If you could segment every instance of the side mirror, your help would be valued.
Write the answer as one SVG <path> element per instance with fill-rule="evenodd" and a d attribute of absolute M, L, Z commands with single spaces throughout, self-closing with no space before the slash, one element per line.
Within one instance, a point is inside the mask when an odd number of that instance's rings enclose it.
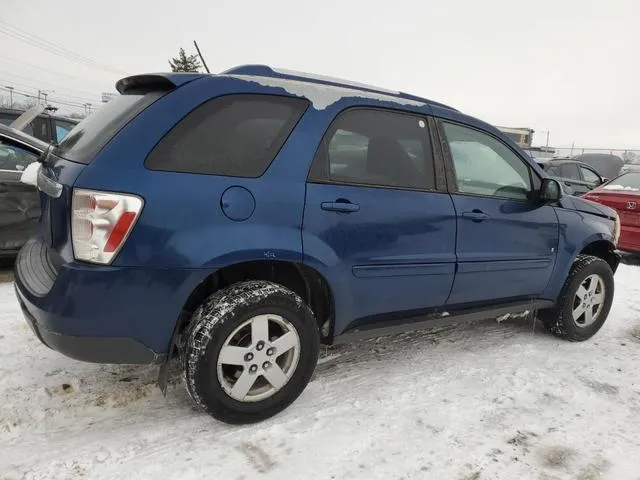
<path fill-rule="evenodd" d="M 605 177 L 601 177 L 601 183 L 599 184 L 603 184 L 606 183 L 609 179 Z"/>
<path fill-rule="evenodd" d="M 557 180 L 550 178 L 544 178 L 539 192 L 539 199 L 543 202 L 548 203 L 558 201 L 562 196 L 562 189 L 560 184 Z"/>

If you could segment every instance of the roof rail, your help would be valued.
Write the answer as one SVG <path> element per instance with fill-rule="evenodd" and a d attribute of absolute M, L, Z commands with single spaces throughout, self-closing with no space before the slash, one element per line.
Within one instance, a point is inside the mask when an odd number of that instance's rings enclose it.
<path fill-rule="evenodd" d="M 355 82 L 348 80 L 303 72 L 274 68 L 267 65 L 253 64 L 234 67 L 221 73 L 231 75 L 239 75 L 258 76 L 302 81 L 312 83 L 353 88 L 374 93 L 383 94 L 409 100 L 432 104 L 453 110 L 456 110 L 449 106 L 417 96 L 398 91 L 394 91 L 366 84 Z"/>

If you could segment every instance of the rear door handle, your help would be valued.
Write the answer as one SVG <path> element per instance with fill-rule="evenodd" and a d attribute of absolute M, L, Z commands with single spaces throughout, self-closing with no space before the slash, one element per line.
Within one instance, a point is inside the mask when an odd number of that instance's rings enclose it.
<path fill-rule="evenodd" d="M 485 213 L 480 210 L 474 209 L 473 211 L 469 212 L 463 212 L 461 217 L 469 219 L 475 222 L 481 222 L 489 218 L 489 215 Z"/>
<path fill-rule="evenodd" d="M 349 202 L 343 202 L 338 201 L 334 202 L 321 202 L 321 208 L 326 211 L 329 211 L 343 213 L 350 213 L 359 211 L 360 208 L 359 205 Z"/>

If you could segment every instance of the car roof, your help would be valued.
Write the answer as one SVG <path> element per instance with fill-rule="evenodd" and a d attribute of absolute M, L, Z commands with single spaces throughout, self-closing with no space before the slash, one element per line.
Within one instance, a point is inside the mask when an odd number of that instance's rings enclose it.
<path fill-rule="evenodd" d="M 48 144 L 22 131 L 0 124 L 0 137 L 5 137 L 10 139 L 19 143 L 25 144 L 30 147 L 37 150 L 42 151 L 46 150 Z"/>
<path fill-rule="evenodd" d="M 571 158 L 552 158 L 548 159 L 538 159 L 536 160 L 538 164 L 565 164 L 572 163 L 580 165 L 588 168 L 593 170 L 594 167 L 582 161 Z"/>
<path fill-rule="evenodd" d="M 456 108 L 431 100 L 402 92 L 336 78 L 309 73 L 276 68 L 265 65 L 243 65 L 234 67 L 219 74 L 181 73 L 160 73 L 136 75 L 119 80 L 116 84 L 116 89 L 123 94 L 129 90 L 145 84 L 171 88 L 179 86 L 204 76 L 224 76 L 246 80 L 249 79 L 265 86 L 280 87 L 292 94 L 308 98 L 314 105 L 322 107 L 329 99 L 335 99 L 340 96 L 353 96 L 353 91 L 357 92 L 356 96 L 374 100 L 391 101 L 401 104 L 417 106 L 435 106 L 457 112 Z"/>

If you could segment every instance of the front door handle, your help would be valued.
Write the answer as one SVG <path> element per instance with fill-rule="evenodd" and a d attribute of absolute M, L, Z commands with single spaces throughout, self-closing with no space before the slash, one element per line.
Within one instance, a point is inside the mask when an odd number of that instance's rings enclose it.
<path fill-rule="evenodd" d="M 481 222 L 489 218 L 489 215 L 477 209 L 472 210 L 474 211 L 467 212 L 463 212 L 461 217 L 469 219 L 475 222 Z"/>
<path fill-rule="evenodd" d="M 322 210 L 343 213 L 350 213 L 359 211 L 360 208 L 359 205 L 346 201 L 337 201 L 333 202 L 322 202 L 321 205 Z"/>

